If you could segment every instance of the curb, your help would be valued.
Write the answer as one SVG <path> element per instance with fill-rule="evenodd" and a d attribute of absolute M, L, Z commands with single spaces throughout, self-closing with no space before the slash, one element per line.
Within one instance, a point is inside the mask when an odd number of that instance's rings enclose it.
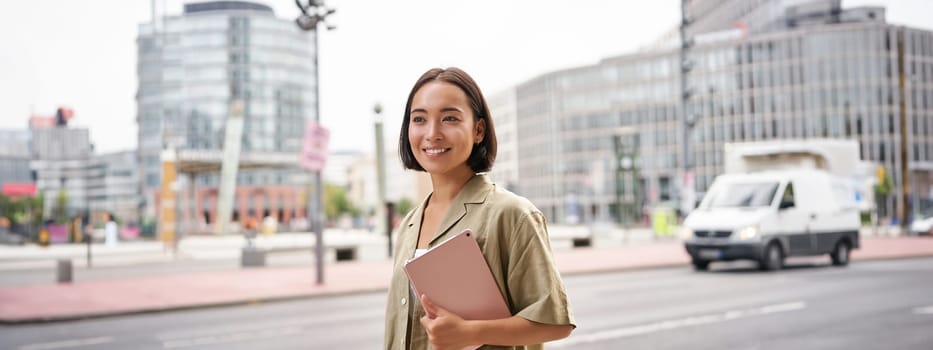
<path fill-rule="evenodd" d="M 167 312 L 219 308 L 231 306 L 241 306 L 312 299 L 324 297 L 365 294 L 385 291 L 388 287 L 380 287 L 376 288 L 364 288 L 346 291 L 334 291 L 285 296 L 278 296 L 219 302 L 143 309 L 114 311 L 61 316 L 37 317 L 13 319 L 0 319 L 0 325 L 9 326 L 42 324 L 108 318 L 135 315 L 163 313 Z M 594 268 L 586 270 L 573 271 L 560 274 L 567 276 L 594 275 L 618 272 L 633 271 L 640 271 L 680 267 L 689 267 L 690 263 L 674 262 L 666 262 L 664 263 L 602 268 Z M 853 258 L 851 262 L 872 261 L 901 260 L 917 258 L 933 257 L 933 252 L 911 254 L 911 253 L 895 256 L 885 256 Z"/>
<path fill-rule="evenodd" d="M 121 317 L 125 316 L 149 314 L 155 314 L 178 311 L 183 311 L 201 309 L 210 309 L 227 307 L 232 306 L 241 306 L 254 305 L 266 303 L 283 302 L 313 299 L 321 297 L 327 297 L 339 295 L 357 295 L 384 291 L 388 288 L 364 288 L 356 290 L 337 292 L 326 292 L 311 294 L 275 297 L 262 298 L 246 300 L 220 302 L 168 307 L 107 312 L 91 313 L 78 315 L 39 317 L 15 319 L 0 319 L 0 325 L 9 326 L 42 324 Z"/>

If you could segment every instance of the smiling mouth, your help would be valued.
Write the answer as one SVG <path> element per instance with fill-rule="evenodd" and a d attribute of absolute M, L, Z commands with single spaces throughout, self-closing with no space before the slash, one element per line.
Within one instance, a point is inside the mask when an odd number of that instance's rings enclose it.
<path fill-rule="evenodd" d="M 450 148 L 430 148 L 426 149 L 423 149 L 424 152 L 429 155 L 436 155 L 444 153 L 450 150 Z"/>

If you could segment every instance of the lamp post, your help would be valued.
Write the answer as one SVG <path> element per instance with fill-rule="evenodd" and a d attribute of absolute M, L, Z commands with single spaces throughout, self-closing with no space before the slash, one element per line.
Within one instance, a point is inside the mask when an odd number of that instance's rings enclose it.
<path fill-rule="evenodd" d="M 691 21 L 687 14 L 687 6 L 688 0 L 681 0 L 681 15 L 680 36 L 681 40 L 680 53 L 680 73 L 681 101 L 681 111 L 683 135 L 682 134 L 681 177 L 682 183 L 680 196 L 682 213 L 685 215 L 693 208 L 694 196 L 695 198 L 693 175 L 693 166 L 689 148 L 691 134 L 696 121 L 696 116 L 691 113 L 688 109 L 689 101 L 693 92 L 688 86 L 687 75 L 693 68 L 693 62 L 688 59 L 688 50 L 694 45 L 693 41 L 687 37 L 687 28 Z"/>
<path fill-rule="evenodd" d="M 390 223 L 392 213 L 388 211 L 386 204 L 386 177 L 385 160 L 383 136 L 383 124 L 382 105 L 378 103 L 373 106 L 374 118 L 376 163 L 378 202 L 377 200 L 376 221 L 377 232 L 384 229 L 387 235 L 388 249 L 388 257 L 392 256 L 391 224 Z"/>
<path fill-rule="evenodd" d="M 640 139 L 638 130 L 632 127 L 620 127 L 612 132 L 613 143 L 614 167 L 613 171 L 615 187 L 616 212 L 620 225 L 624 227 L 637 222 L 641 212 L 640 194 L 642 190 L 639 185 L 639 156 Z"/>
<path fill-rule="evenodd" d="M 326 17 L 334 13 L 335 9 L 324 7 L 323 0 L 308 0 L 307 5 L 302 5 L 301 0 L 294 0 L 302 14 L 296 19 L 296 23 L 301 30 L 313 32 L 314 42 L 313 64 L 315 71 L 315 83 L 314 87 L 315 97 L 315 106 L 314 123 L 320 123 L 320 95 L 319 91 L 320 79 L 320 68 L 318 63 L 319 49 L 319 25 L 324 23 L 326 30 L 332 30 L 336 27 L 326 24 Z M 312 230 L 315 234 L 316 271 L 317 275 L 316 283 L 320 285 L 324 283 L 323 255 L 324 256 L 322 205 L 322 185 L 321 170 L 312 171 L 312 189 L 313 195 L 308 197 L 307 214 Z"/>

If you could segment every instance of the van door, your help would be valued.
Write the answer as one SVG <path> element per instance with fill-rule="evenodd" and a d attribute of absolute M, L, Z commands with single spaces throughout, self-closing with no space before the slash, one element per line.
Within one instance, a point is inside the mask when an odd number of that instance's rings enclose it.
<path fill-rule="evenodd" d="M 785 252 L 789 255 L 807 254 L 813 249 L 810 235 L 808 231 L 809 215 L 797 202 L 797 197 L 794 192 L 794 184 L 792 180 L 788 180 L 778 204 L 778 224 L 780 227 L 777 231 L 781 233 L 787 239 L 789 252 Z"/>

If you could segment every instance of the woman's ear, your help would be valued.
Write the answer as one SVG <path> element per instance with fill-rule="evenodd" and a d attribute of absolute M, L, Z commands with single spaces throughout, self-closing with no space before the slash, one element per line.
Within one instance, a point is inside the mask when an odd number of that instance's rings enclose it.
<path fill-rule="evenodd" d="M 476 123 L 475 132 L 475 136 L 476 140 L 475 144 L 479 144 L 480 143 L 484 140 L 486 124 L 485 126 L 485 119 L 481 119 Z"/>

